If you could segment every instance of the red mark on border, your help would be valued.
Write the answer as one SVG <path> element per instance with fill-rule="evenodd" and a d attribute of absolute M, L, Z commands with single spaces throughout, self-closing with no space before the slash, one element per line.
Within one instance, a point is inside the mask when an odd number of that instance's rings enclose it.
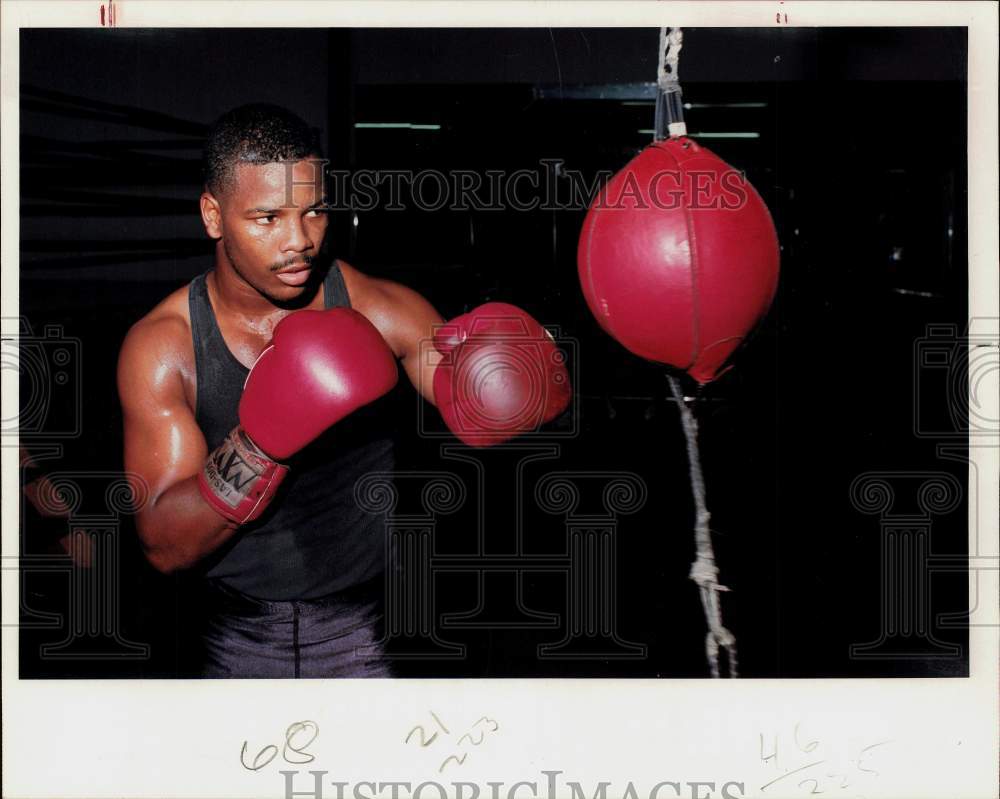
<path fill-rule="evenodd" d="M 108 0 L 107 5 L 102 4 L 100 7 L 100 25 L 106 27 L 115 27 L 115 11 L 114 0 Z"/>

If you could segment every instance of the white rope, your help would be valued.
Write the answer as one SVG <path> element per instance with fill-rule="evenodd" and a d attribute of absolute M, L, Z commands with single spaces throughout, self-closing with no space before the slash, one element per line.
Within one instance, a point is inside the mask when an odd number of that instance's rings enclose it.
<path fill-rule="evenodd" d="M 666 91 L 670 85 L 679 83 L 679 56 L 683 43 L 683 36 L 682 29 L 678 27 L 671 28 L 661 27 L 659 45 L 660 50 L 657 77 L 657 84 L 660 89 Z"/>
<path fill-rule="evenodd" d="M 685 402 L 679 381 L 671 375 L 667 375 L 668 380 L 679 411 L 686 438 L 692 491 L 696 509 L 695 530 L 696 558 L 692 565 L 689 576 L 698 586 L 704 614 L 709 630 L 706 637 L 706 653 L 713 679 L 720 677 L 719 660 L 719 647 L 726 651 L 729 677 L 738 678 L 738 664 L 735 636 L 723 626 L 719 592 L 730 590 L 718 582 L 719 572 L 715 562 L 709 526 L 710 515 L 707 509 L 704 480 L 700 462 L 697 421 Z"/>
<path fill-rule="evenodd" d="M 686 135 L 686 126 L 683 120 L 681 100 L 682 93 L 679 81 L 679 57 L 683 44 L 683 36 L 682 29 L 678 27 L 661 27 L 659 41 L 659 55 L 657 75 L 658 99 L 657 137 L 662 138 L 664 134 L 671 137 Z"/>

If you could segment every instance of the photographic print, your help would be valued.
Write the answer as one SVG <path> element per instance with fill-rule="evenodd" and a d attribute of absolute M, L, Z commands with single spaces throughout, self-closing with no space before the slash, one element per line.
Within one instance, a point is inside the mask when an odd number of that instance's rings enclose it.
<path fill-rule="evenodd" d="M 157 2 L 4 3 L 4 703 L 88 764 L 45 776 L 5 713 L 5 757 L 22 752 L 11 796 L 208 796 L 940 796 L 985 797 L 996 793 L 997 443 L 996 8 L 978 4 L 694 4 L 622 3 L 620 14 L 586 5 L 204 3 L 172 12 Z M 97 775 L 87 725 L 135 731 L 109 745 L 130 773 Z M 162 781 L 143 766 L 159 747 L 178 766 Z"/>

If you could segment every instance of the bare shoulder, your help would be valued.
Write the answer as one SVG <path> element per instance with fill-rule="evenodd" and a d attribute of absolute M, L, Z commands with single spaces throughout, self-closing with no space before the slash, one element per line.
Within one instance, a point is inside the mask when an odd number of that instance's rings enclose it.
<path fill-rule="evenodd" d="M 377 327 L 398 357 L 402 357 L 415 350 L 419 341 L 432 335 L 434 326 L 444 321 L 431 304 L 417 292 L 410 288 L 394 281 L 369 276 L 343 261 L 339 261 L 340 266 L 351 301 L 352 307 L 362 313 Z"/>
<path fill-rule="evenodd" d="M 401 363 L 412 384 L 427 401 L 436 403 L 433 387 L 435 370 L 441 357 L 432 344 L 434 331 L 444 320 L 430 303 L 416 291 L 396 282 L 369 276 L 343 262 L 339 262 L 353 307 L 367 317 L 379 331 Z"/>
<path fill-rule="evenodd" d="M 123 403 L 136 393 L 172 394 L 178 391 L 184 393 L 185 383 L 193 373 L 194 355 L 187 301 L 188 287 L 185 285 L 168 296 L 130 328 L 121 346 L 118 368 L 118 381 Z"/>
<path fill-rule="evenodd" d="M 389 281 L 380 280 L 368 275 L 342 259 L 338 259 L 337 263 L 345 283 L 352 307 L 364 314 L 368 306 L 377 305 L 383 299 L 381 296 L 383 285 Z"/>
<path fill-rule="evenodd" d="M 351 301 L 351 306 L 372 319 L 372 315 L 393 314 L 406 317 L 414 315 L 423 316 L 429 310 L 434 311 L 427 300 L 414 290 L 398 282 L 370 276 L 342 260 L 339 263 Z"/>

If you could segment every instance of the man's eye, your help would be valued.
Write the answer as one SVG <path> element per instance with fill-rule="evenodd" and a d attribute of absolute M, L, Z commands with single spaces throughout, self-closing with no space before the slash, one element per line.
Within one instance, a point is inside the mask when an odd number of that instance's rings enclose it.
<path fill-rule="evenodd" d="M 272 224 L 276 217 L 275 215 L 265 215 L 267 216 L 257 217 L 255 220 L 256 223 L 262 225 L 268 225 Z"/>
<path fill-rule="evenodd" d="M 325 211 L 322 209 L 315 208 L 309 210 L 306 215 L 312 218 L 317 218 L 324 215 Z"/>

